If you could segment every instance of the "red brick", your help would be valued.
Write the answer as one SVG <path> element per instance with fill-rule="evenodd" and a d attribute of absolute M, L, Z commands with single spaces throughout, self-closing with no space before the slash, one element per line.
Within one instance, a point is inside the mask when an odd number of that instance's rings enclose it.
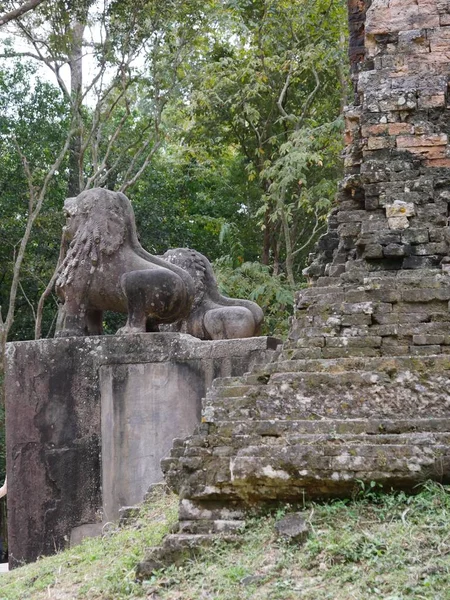
<path fill-rule="evenodd" d="M 418 102 L 419 108 L 435 108 L 444 107 L 446 104 L 446 97 L 444 93 L 440 94 L 431 96 L 424 96 L 426 97 L 420 96 Z"/>
<path fill-rule="evenodd" d="M 388 129 L 388 128 L 387 124 L 377 124 L 373 125 L 367 125 L 362 127 L 361 132 L 361 133 L 363 137 L 375 136 L 381 135 L 387 133 Z"/>
<path fill-rule="evenodd" d="M 450 168 L 450 158 L 444 158 L 446 159 L 441 159 L 429 160 L 425 161 L 425 165 L 429 167 L 441 167 Z"/>
<path fill-rule="evenodd" d="M 414 134 L 414 126 L 410 124 L 406 123 L 392 123 L 394 124 L 389 124 L 388 131 L 390 136 L 391 135 L 398 136 L 398 135 L 405 134 Z"/>
<path fill-rule="evenodd" d="M 443 146 L 447 145 L 448 141 L 448 136 L 442 133 L 442 134 L 421 135 L 413 136 L 398 136 L 397 141 L 397 145 L 399 148 L 403 148 L 435 146 Z"/>

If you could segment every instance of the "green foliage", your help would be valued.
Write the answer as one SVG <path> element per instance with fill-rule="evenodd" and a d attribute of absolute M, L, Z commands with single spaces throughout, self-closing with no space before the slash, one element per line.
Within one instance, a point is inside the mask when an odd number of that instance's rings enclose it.
<path fill-rule="evenodd" d="M 4 61 L 0 73 L 0 175 L 0 229 L 2 243 L 0 247 L 0 305 L 5 309 L 8 304 L 13 265 L 17 252 L 17 248 L 23 235 L 29 211 L 29 190 L 24 171 L 24 156 L 20 154 L 26 151 L 26 163 L 33 175 L 33 186 L 40 186 L 62 145 L 67 133 L 68 117 L 66 108 L 59 92 L 55 87 L 36 77 L 35 69 L 16 60 Z M 9 337 L 13 340 L 33 338 L 34 334 L 34 317 L 30 305 L 36 307 L 40 295 L 45 288 L 53 270 L 58 256 L 63 218 L 62 209 L 66 186 L 64 169 L 54 177 L 49 188 L 45 204 L 35 224 L 27 250 L 21 276 L 21 285 L 16 305 L 16 319 Z M 54 314 L 54 304 L 49 304 L 44 315 L 44 333 L 50 329 Z"/>
<path fill-rule="evenodd" d="M 345 47 L 342 33 L 345 29 L 346 9 L 344 2 L 314 1 L 257 0 L 249 1 L 236 0 L 215 6 L 217 26 L 211 34 L 212 43 L 193 82 L 192 100 L 188 106 L 191 122 L 187 138 L 189 143 L 206 148 L 211 152 L 227 143 L 238 148 L 245 160 L 246 174 L 252 193 L 244 205 L 255 221 L 260 218 L 261 230 L 259 257 L 264 263 L 286 261 L 286 270 L 292 285 L 294 272 L 298 275 L 318 231 L 318 221 L 326 215 L 335 192 L 335 182 L 341 170 L 339 155 L 342 147 L 342 123 L 337 119 L 345 92 L 346 74 L 343 68 Z"/>
<path fill-rule="evenodd" d="M 214 270 L 221 292 L 227 296 L 246 299 L 254 301 L 263 309 L 265 316 L 263 327 L 263 334 L 283 337 L 287 335 L 289 325 L 288 320 L 293 310 L 294 290 L 288 283 L 284 275 L 273 276 L 269 267 L 255 262 L 246 262 L 234 269 L 232 259 L 226 257 L 214 261 Z"/>
<path fill-rule="evenodd" d="M 152 166 L 129 192 L 135 209 L 137 225 L 142 245 L 151 252 L 162 253 L 171 247 L 192 247 L 206 255 L 211 260 L 218 258 L 228 250 L 229 235 L 225 232 L 233 230 L 236 240 L 247 240 L 241 256 L 243 260 L 255 260 L 257 256 L 257 246 L 258 234 L 249 214 L 241 210 L 246 194 L 246 181 L 242 171 L 242 159 L 234 152 L 225 150 L 217 157 L 170 147 L 165 155 L 155 159 Z"/>

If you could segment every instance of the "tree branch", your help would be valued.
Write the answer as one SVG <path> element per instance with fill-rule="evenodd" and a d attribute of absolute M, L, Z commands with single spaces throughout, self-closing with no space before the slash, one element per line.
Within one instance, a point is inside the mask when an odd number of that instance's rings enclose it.
<path fill-rule="evenodd" d="M 35 338 L 36 340 L 41 338 L 42 330 L 42 321 L 44 305 L 45 301 L 50 294 L 56 281 L 59 271 L 60 266 L 64 258 L 67 248 L 65 232 L 63 232 L 60 246 L 60 250 L 58 259 L 57 264 L 52 276 L 40 298 L 38 304 L 36 312 L 35 323 Z"/>
<path fill-rule="evenodd" d="M 20 7 L 11 11 L 0 16 L 0 27 L 11 21 L 19 18 L 26 13 L 32 10 L 46 0 L 29 0 Z"/>
<path fill-rule="evenodd" d="M 320 88 L 320 80 L 318 74 L 316 70 L 313 65 L 312 70 L 315 78 L 316 84 L 314 89 L 308 97 L 304 106 L 303 111 L 298 121 L 296 127 L 297 132 L 303 123 L 305 117 L 315 96 Z"/>

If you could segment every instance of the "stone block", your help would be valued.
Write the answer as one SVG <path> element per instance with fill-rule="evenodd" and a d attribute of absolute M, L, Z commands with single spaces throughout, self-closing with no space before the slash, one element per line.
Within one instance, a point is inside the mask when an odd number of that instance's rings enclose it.
<path fill-rule="evenodd" d="M 364 326 L 369 326 L 372 322 L 372 316 L 369 314 L 359 313 L 361 314 L 351 314 L 342 316 L 342 327 Z"/>
<path fill-rule="evenodd" d="M 413 203 L 404 202 L 404 201 L 397 200 L 392 204 L 386 206 L 386 215 L 388 218 L 401 217 L 410 217 L 415 215 L 415 208 Z"/>
<path fill-rule="evenodd" d="M 347 315 L 360 314 L 371 315 L 374 311 L 374 302 L 364 302 L 354 303 L 344 302 L 342 306 L 342 312 Z"/>
<path fill-rule="evenodd" d="M 389 336 L 396 336 L 398 333 L 398 324 L 394 323 L 396 324 L 373 325 L 370 330 L 373 335 L 382 337 Z M 383 340 L 382 345 L 385 345 L 385 343 L 388 343 L 392 340 Z"/>
<path fill-rule="evenodd" d="M 408 244 L 390 244 L 383 248 L 383 255 L 386 257 L 403 257 L 411 255 L 411 246 Z"/>
<path fill-rule="evenodd" d="M 406 148 L 410 149 L 414 147 L 418 147 L 422 148 L 427 147 L 431 147 L 446 146 L 448 143 L 448 135 L 444 133 L 439 134 L 431 135 L 402 136 L 397 136 L 397 146 L 400 148 Z"/>
<path fill-rule="evenodd" d="M 371 244 L 366 246 L 363 253 L 363 257 L 367 259 L 373 259 L 382 258 L 383 256 L 383 246 L 380 244 Z"/>
<path fill-rule="evenodd" d="M 381 351 L 381 356 L 391 356 L 393 357 L 398 356 L 409 355 L 409 346 L 400 344 L 391 344 L 386 346 L 382 346 Z"/>
<path fill-rule="evenodd" d="M 409 346 L 409 353 L 413 356 L 428 356 L 439 355 L 441 352 L 441 346 L 437 345 L 431 345 L 427 346 Z"/>
<path fill-rule="evenodd" d="M 434 345 L 436 346 L 440 345 L 444 343 L 445 335 L 427 335 L 421 334 L 419 335 L 413 335 L 413 344 L 419 346 L 430 346 Z"/>
<path fill-rule="evenodd" d="M 418 256 L 446 255 L 448 252 L 448 242 L 436 242 L 432 243 L 416 245 L 412 250 L 411 254 Z"/>
<path fill-rule="evenodd" d="M 429 239 L 429 230 L 425 228 L 417 229 L 409 228 L 402 233 L 402 241 L 411 245 L 422 244 L 428 243 Z"/>
<path fill-rule="evenodd" d="M 352 356 L 357 357 L 375 357 L 380 355 L 380 350 L 377 348 L 347 348 L 324 348 L 322 354 L 325 359 L 330 358 L 343 358 Z"/>
<path fill-rule="evenodd" d="M 369 137 L 367 141 L 367 148 L 370 150 L 375 150 L 389 148 L 395 148 L 395 138 L 387 136 L 378 136 L 376 137 Z"/>
<path fill-rule="evenodd" d="M 372 336 L 368 336 L 358 337 L 346 336 L 348 337 L 343 337 L 327 338 L 326 343 L 326 347 L 329 348 L 377 348 L 381 346 L 381 337 Z"/>
<path fill-rule="evenodd" d="M 409 226 L 409 222 L 407 217 L 404 216 L 400 217 L 392 217 L 388 219 L 388 227 L 394 230 L 403 230 L 408 228 Z"/>
<path fill-rule="evenodd" d="M 293 513 L 277 521 L 274 528 L 277 536 L 282 538 L 292 543 L 300 544 L 305 542 L 309 535 L 310 529 L 303 515 L 299 513 Z"/>
<path fill-rule="evenodd" d="M 401 292 L 401 299 L 406 302 L 430 302 L 436 300 L 450 300 L 450 288 L 419 288 L 417 289 L 406 289 Z"/>
<path fill-rule="evenodd" d="M 439 256 L 409 256 L 404 259 L 403 266 L 404 269 L 411 269 L 430 268 L 434 267 L 438 265 L 440 260 Z"/>

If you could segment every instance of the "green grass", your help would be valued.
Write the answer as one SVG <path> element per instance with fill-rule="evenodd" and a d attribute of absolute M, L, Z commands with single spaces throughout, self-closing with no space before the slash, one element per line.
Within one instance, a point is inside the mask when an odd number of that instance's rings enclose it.
<path fill-rule="evenodd" d="M 379 494 L 376 488 L 361 489 L 355 500 L 309 504 L 301 509 L 311 526 L 311 535 L 303 547 L 292 546 L 275 538 L 273 524 L 285 513 L 299 508 L 286 506 L 273 513 L 251 517 L 238 546 L 226 545 L 219 541 L 197 558 L 179 567 L 170 567 L 141 584 L 134 581 L 134 567 L 143 555 L 146 546 L 158 544 L 162 536 L 176 519 L 176 499 L 172 496 L 158 497 L 144 507 L 141 516 L 129 527 L 106 535 L 103 539 L 91 540 L 71 550 L 17 570 L 0 578 L 0 596 L 1 600 L 36 599 L 66 600 L 78 598 L 112 600 L 146 598 L 153 600 L 299 600 L 404 600 L 408 599 L 450 600 L 450 488 L 428 483 L 414 497 L 401 493 L 386 495 Z"/>

